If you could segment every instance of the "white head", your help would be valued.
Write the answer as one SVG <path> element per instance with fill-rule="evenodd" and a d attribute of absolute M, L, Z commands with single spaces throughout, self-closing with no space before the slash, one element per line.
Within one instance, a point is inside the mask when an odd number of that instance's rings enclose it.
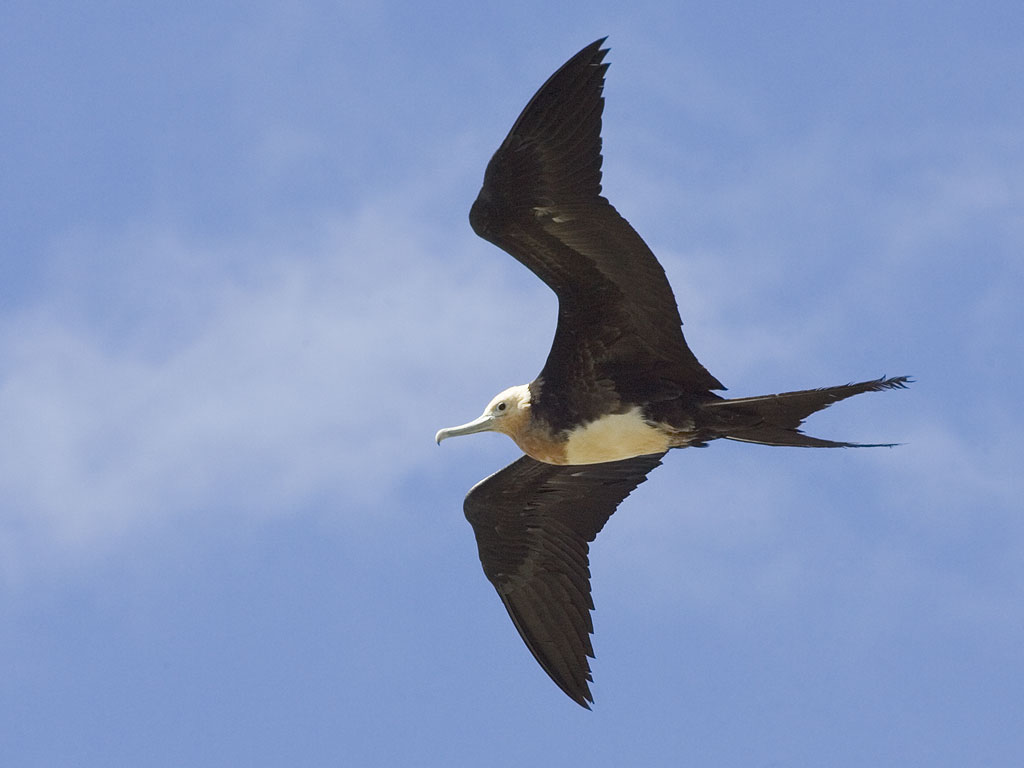
<path fill-rule="evenodd" d="M 470 422 L 459 426 L 443 429 L 437 432 L 435 438 L 438 444 L 446 438 L 486 431 L 494 431 L 503 433 L 515 439 L 524 426 L 529 421 L 530 395 L 528 385 L 518 385 L 507 389 L 495 396 L 487 406 L 481 416 Z"/>

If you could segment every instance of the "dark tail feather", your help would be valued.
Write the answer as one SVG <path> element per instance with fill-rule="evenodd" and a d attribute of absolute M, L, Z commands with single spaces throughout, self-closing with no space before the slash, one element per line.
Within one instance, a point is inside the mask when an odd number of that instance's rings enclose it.
<path fill-rule="evenodd" d="M 702 407 L 714 415 L 714 429 L 728 439 L 777 446 L 820 447 L 888 447 L 895 444 L 863 444 L 825 440 L 806 435 L 799 431 L 799 425 L 810 415 L 836 402 L 861 393 L 906 387 L 913 380 L 905 376 L 901 376 L 839 386 L 746 398 L 720 400 L 704 403 Z"/>

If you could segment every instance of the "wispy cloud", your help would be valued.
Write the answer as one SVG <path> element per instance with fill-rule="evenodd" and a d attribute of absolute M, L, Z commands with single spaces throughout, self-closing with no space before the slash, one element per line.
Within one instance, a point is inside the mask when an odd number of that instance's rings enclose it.
<path fill-rule="evenodd" d="M 200 509 L 279 515 L 325 495 L 339 501 L 339 516 L 384 509 L 402 478 L 435 459 L 429 438 L 439 426 L 473 416 L 495 390 L 533 378 L 543 362 L 554 326 L 554 297 L 530 273 L 470 233 L 464 215 L 492 141 L 458 133 L 419 148 L 426 160 L 411 177 L 344 210 L 326 209 L 305 218 L 264 222 L 253 233 L 201 235 L 169 223 L 135 222 L 119 229 L 72 230 L 54 241 L 49 285 L 4 318 L 11 330 L 0 344 L 0 421 L 10 438 L 0 448 L 0 490 L 8 500 L 0 516 L 8 569 L 31 563 L 36 545 L 98 550 L 126 535 Z M 609 170 L 609 197 L 653 245 L 675 287 L 691 346 L 737 396 L 907 371 L 923 377 L 921 346 L 976 360 L 980 349 L 999 350 L 1020 311 L 1013 286 L 1020 269 L 990 256 L 1008 252 L 1022 225 L 1006 212 L 1019 202 L 1020 154 L 996 132 L 950 162 L 939 136 L 924 148 L 896 141 L 900 172 L 895 188 L 880 166 L 894 161 L 836 124 L 822 123 L 784 142 L 760 147 L 716 177 L 654 174 L 614 161 Z M 955 309 L 961 328 L 933 339 L 936 285 L 958 280 L 956 257 L 945 249 L 936 270 L 936 250 L 951 239 L 968 240 L 990 216 L 988 260 L 972 261 L 975 279 Z M 285 121 L 263 127 L 259 155 L 272 182 L 332 151 L 323 134 Z M 822 414 L 813 429 L 851 439 L 876 439 L 873 412 L 893 416 L 895 409 L 874 398 L 843 408 L 858 429 L 843 429 L 844 415 Z M 918 440 L 945 405 L 916 389 L 914 410 L 895 408 L 900 430 L 885 428 L 879 439 Z M 958 419 L 989 425 L 976 433 L 1002 445 L 1007 420 L 983 419 L 995 392 L 984 385 Z M 949 488 L 967 498 L 1006 469 L 999 461 L 976 463 L 977 483 Z M 605 146 L 611 159 L 630 156 L 620 129 L 619 143 Z M 753 109 L 733 92 L 714 108 Z M 925 463 L 916 482 L 931 483 Z M 761 124 L 755 110 L 743 124 Z M 948 438 L 954 426 L 936 427 Z"/>
<path fill-rule="evenodd" d="M 484 309 L 500 286 L 486 285 L 489 269 L 466 271 L 459 253 L 470 238 L 451 238 L 417 215 L 414 200 L 396 198 L 310 223 L 301 236 L 266 242 L 206 242 L 158 230 L 63 239 L 56 262 L 91 264 L 53 281 L 51 289 L 6 318 L 8 328 L 0 352 L 0 419 L 6 436 L 0 447 L 0 493 L 5 499 L 0 520 L 8 570 L 34 562 L 31 543 L 51 542 L 60 547 L 101 548 L 125 534 L 200 509 L 270 514 L 294 509 L 306 499 L 329 492 L 343 503 L 337 514 L 359 514 L 384 504 L 396 481 L 420 461 L 447 403 L 439 395 L 450 383 L 451 371 L 474 378 L 504 349 L 522 343 Z"/>

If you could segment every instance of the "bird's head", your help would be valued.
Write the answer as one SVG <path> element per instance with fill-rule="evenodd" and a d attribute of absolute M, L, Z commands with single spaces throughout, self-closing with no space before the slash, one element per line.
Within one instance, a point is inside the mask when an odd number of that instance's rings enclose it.
<path fill-rule="evenodd" d="M 446 438 L 486 431 L 494 431 L 503 433 L 515 439 L 529 419 L 530 399 L 530 391 L 528 385 L 518 385 L 507 389 L 495 396 L 489 403 L 480 417 L 463 425 L 442 429 L 436 433 L 435 439 L 438 444 Z"/>

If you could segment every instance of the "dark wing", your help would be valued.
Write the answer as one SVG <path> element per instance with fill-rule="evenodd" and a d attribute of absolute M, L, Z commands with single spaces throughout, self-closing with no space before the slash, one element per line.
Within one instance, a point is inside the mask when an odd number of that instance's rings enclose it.
<path fill-rule="evenodd" d="M 542 463 L 526 456 L 477 484 L 467 495 L 464 505 L 465 515 L 473 527 L 484 572 L 495 587 L 524 642 L 545 671 L 569 697 L 586 708 L 593 700 L 587 683 L 592 680 L 587 657 L 594 657 L 590 636 L 593 631 L 588 546 L 617 507 L 656 467 L 664 453 L 599 464 L 558 466 Z"/>
<path fill-rule="evenodd" d="M 469 216 L 474 232 L 512 254 L 554 290 L 559 300 L 559 318 L 553 345 L 541 376 L 546 391 L 581 393 L 577 401 L 540 406 L 546 411 L 557 410 L 571 421 L 586 420 L 608 409 L 608 381 L 621 394 L 656 400 L 660 381 L 665 383 L 667 398 L 684 392 L 703 393 L 724 387 L 700 364 L 685 343 L 675 299 L 662 267 L 639 235 L 601 194 L 601 122 L 606 49 L 601 49 L 602 38 L 581 51 L 556 72 L 532 98 L 489 163 L 482 188 Z M 648 373 L 648 382 L 628 382 L 638 369 Z"/>

